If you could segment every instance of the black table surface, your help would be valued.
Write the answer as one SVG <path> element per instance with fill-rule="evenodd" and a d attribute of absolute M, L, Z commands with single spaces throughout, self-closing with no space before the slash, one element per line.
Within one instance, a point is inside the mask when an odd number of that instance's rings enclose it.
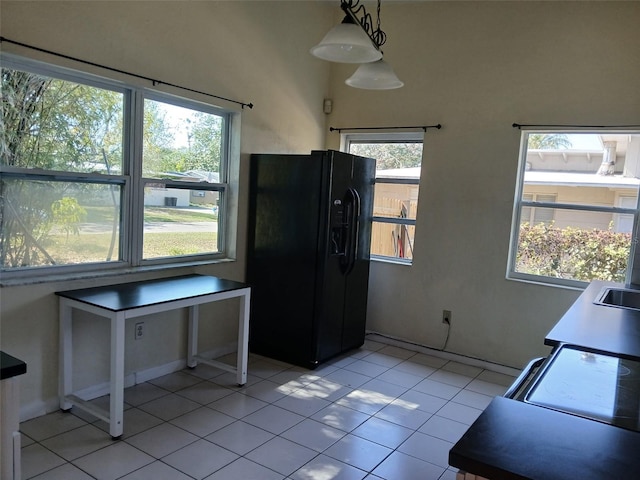
<path fill-rule="evenodd" d="M 622 284 L 600 281 L 593 281 L 589 285 L 547 335 L 545 339 L 545 344 L 555 346 L 562 344 L 571 344 L 611 353 L 627 358 L 635 359 L 640 357 L 640 312 L 628 309 L 598 305 L 593 303 L 604 287 L 625 288 Z"/>
<path fill-rule="evenodd" d="M 461 439 L 451 450 L 449 456 L 450 465 L 465 471 L 494 480 L 507 479 L 563 480 L 568 479 L 595 480 L 616 480 L 624 478 L 640 478 L 640 433 L 502 397 L 496 397 Z"/>
<path fill-rule="evenodd" d="M 241 282 L 210 276 L 193 274 L 189 275 L 141 281 L 89 288 L 55 292 L 59 296 L 107 309 L 115 312 L 150 306 L 174 301 L 247 288 L 249 286 Z"/>
<path fill-rule="evenodd" d="M 14 357 L 0 350 L 0 368 L 1 372 L 0 377 L 2 380 L 14 377 L 26 373 L 27 369 L 27 366 L 25 362 Z"/>

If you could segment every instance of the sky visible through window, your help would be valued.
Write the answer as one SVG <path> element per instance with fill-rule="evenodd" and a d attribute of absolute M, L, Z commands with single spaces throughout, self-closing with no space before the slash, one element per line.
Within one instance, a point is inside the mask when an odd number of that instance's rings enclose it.
<path fill-rule="evenodd" d="M 568 139 L 571 143 L 570 149 L 575 150 L 602 150 L 602 145 L 599 139 L 599 136 L 594 134 L 567 134 Z"/>
<path fill-rule="evenodd" d="M 195 113 L 193 110 L 177 106 L 162 102 L 157 102 L 158 107 L 165 117 L 165 121 L 170 128 L 173 135 L 174 147 L 178 148 L 183 147 L 187 147 L 189 142 L 189 131 L 190 123 L 195 121 Z"/>

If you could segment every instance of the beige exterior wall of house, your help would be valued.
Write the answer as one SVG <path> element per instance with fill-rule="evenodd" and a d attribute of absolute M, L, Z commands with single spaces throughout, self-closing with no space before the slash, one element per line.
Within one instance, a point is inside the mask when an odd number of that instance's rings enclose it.
<path fill-rule="evenodd" d="M 636 208 L 639 181 L 636 167 L 640 162 L 640 134 L 608 134 L 588 135 L 590 141 L 600 144 L 601 148 L 590 150 L 563 148 L 555 150 L 527 150 L 524 179 L 523 198 L 528 200 L 549 201 L 561 204 L 575 204 L 608 207 Z M 542 217 L 546 222 L 553 221 L 556 227 L 564 228 L 569 226 L 584 229 L 611 229 L 617 232 L 630 232 L 632 227 L 632 219 L 627 215 L 597 212 L 579 212 L 556 208 L 550 215 L 548 211 Z M 535 221 L 537 207 L 529 207 L 526 213 L 530 218 L 521 218 L 521 221 Z M 602 171 L 604 165 L 610 162 L 614 162 L 607 174 Z"/>
<path fill-rule="evenodd" d="M 614 189 L 579 186 L 566 187 L 560 186 L 526 185 L 523 191 L 523 195 L 554 195 L 556 203 L 577 204 L 587 204 L 612 207 L 621 205 L 621 197 L 637 198 L 637 189 L 627 188 Z M 606 230 L 610 228 L 618 232 L 617 214 L 594 212 L 583 212 L 578 214 L 574 211 L 558 209 L 554 211 L 553 219 L 554 226 L 561 228 L 569 226 L 585 229 L 601 229 Z"/>

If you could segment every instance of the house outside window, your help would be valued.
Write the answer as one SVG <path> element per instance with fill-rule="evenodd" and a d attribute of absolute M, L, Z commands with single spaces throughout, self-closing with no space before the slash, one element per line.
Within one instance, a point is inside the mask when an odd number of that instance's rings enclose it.
<path fill-rule="evenodd" d="M 554 221 L 554 210 L 549 208 L 539 208 L 523 206 L 521 212 L 520 223 L 528 223 L 532 225 L 536 225 L 541 223 L 549 225 Z M 521 196 L 523 200 L 529 202 L 533 202 L 554 203 L 556 199 L 556 195 L 550 195 L 529 193 L 525 193 Z"/>
<path fill-rule="evenodd" d="M 638 191 L 640 187 L 640 131 L 623 131 L 600 130 L 593 132 L 557 131 L 522 131 L 520 163 L 516 190 L 507 277 L 512 279 L 582 288 L 593 279 L 627 283 L 631 280 L 635 241 L 634 226 L 638 220 Z"/>
<path fill-rule="evenodd" d="M 409 264 L 413 261 L 415 238 L 415 230 L 423 149 L 423 133 L 411 133 L 387 133 L 343 134 L 342 139 L 342 149 L 348 153 L 376 159 L 376 178 L 371 246 L 371 255 L 373 259 L 383 259 Z"/>
<path fill-rule="evenodd" d="M 2 57 L 2 115 L 0 176 L 0 254 L 4 278 L 38 274 L 87 271 L 212 260 L 225 257 L 225 207 L 228 193 L 229 143 L 232 112 L 205 104 L 9 55 Z"/>

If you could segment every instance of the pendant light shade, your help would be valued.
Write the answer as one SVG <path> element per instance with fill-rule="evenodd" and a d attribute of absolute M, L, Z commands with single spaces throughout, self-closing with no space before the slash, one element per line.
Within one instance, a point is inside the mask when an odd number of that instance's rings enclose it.
<path fill-rule="evenodd" d="M 376 48 L 366 32 L 347 15 L 342 23 L 332 28 L 325 36 L 320 43 L 310 50 L 313 55 L 324 60 L 342 63 L 364 63 L 373 62 L 382 58 L 382 53 Z"/>
<path fill-rule="evenodd" d="M 361 64 L 352 76 L 344 82 L 348 85 L 356 88 L 376 90 L 384 90 L 400 88 L 405 84 L 398 78 L 391 67 L 382 58 L 381 46 L 386 43 L 386 33 L 380 29 L 380 16 L 381 0 L 377 0 L 377 20 L 375 24 L 364 6 L 360 4 L 360 0 L 340 0 L 340 6 L 346 15 L 341 24 L 334 27 L 327 33 L 320 43 L 310 50 L 311 54 L 324 60 L 342 63 L 356 63 Z"/>
<path fill-rule="evenodd" d="M 396 75 L 391 66 L 381 59 L 372 63 L 368 63 L 360 65 L 353 75 L 344 82 L 348 85 L 355 88 L 377 90 L 384 90 L 401 88 L 404 84 Z"/>

